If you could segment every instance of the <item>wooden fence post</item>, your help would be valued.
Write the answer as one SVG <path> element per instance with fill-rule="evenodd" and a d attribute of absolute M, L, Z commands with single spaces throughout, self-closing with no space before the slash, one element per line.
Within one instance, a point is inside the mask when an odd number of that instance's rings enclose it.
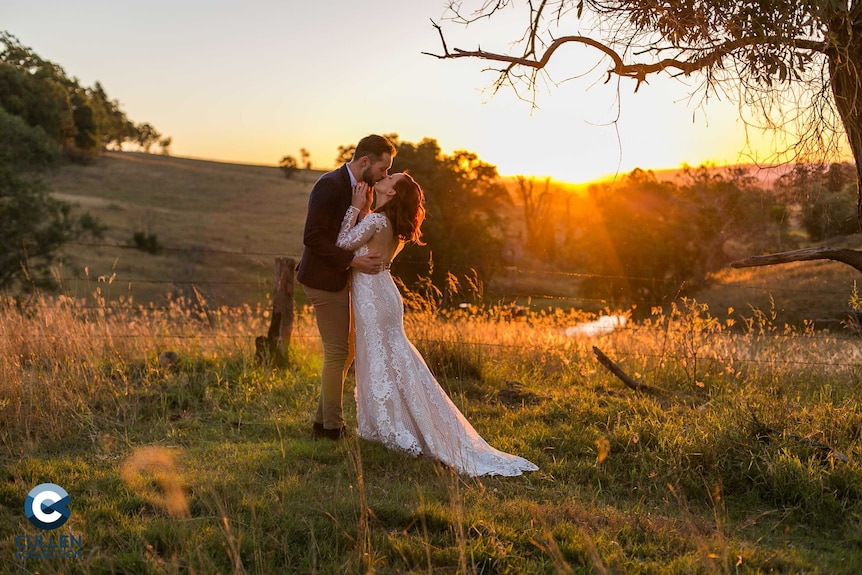
<path fill-rule="evenodd" d="M 284 367 L 288 365 L 288 353 L 294 321 L 294 274 L 295 262 L 292 258 L 280 257 L 275 259 L 275 269 L 272 316 L 267 336 L 258 336 L 255 341 L 257 359 L 262 363 L 268 360 L 278 367 Z"/>

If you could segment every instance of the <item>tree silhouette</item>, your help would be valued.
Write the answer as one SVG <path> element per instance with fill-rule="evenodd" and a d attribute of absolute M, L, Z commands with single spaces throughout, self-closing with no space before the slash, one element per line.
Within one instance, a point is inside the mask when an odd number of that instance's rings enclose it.
<path fill-rule="evenodd" d="M 554 207 L 555 193 L 551 188 L 551 182 L 549 177 L 545 179 L 541 187 L 537 186 L 535 177 L 528 178 L 522 175 L 515 177 L 516 193 L 523 206 L 523 215 L 526 234 L 526 248 L 538 258 L 547 261 L 554 261 L 556 252 L 556 241 L 555 237 L 556 227 Z"/>
<path fill-rule="evenodd" d="M 283 172 L 286 178 L 289 179 L 295 174 L 298 169 L 298 164 L 296 158 L 290 155 L 285 155 L 280 161 L 278 165 Z"/>
<path fill-rule="evenodd" d="M 465 26 L 496 18 L 503 9 L 524 7 L 527 29 L 510 52 L 448 48 L 441 25 L 435 23 L 442 45 L 442 53 L 429 54 L 441 59 L 476 58 L 499 64 L 494 90 L 510 86 L 521 97 L 535 103 L 536 88 L 542 80 L 552 80 L 545 69 L 552 58 L 563 58 L 562 46 L 579 45 L 594 49 L 599 62 L 607 62 L 606 81 L 632 79 L 635 92 L 654 74 L 665 73 L 675 77 L 696 77 L 701 81 L 694 84 L 693 96 L 725 96 L 738 104 L 746 125 L 770 128 L 794 141 L 787 149 L 775 149 L 775 158 L 788 160 L 827 159 L 847 143 L 856 162 L 857 197 L 856 218 L 862 224 L 862 117 L 860 72 L 862 68 L 862 0 L 690 0 L 682 3 L 663 0 L 562 0 L 519 3 L 514 0 L 482 1 L 476 10 L 468 13 L 465 2 L 449 2 L 449 19 Z M 571 74 L 588 73 L 598 62 L 573 59 Z M 578 19 L 579 34 L 566 34 L 573 19 Z M 759 265 L 756 261 L 746 260 L 745 265 Z M 862 272 L 862 264 L 851 264 Z"/>
<path fill-rule="evenodd" d="M 338 146 L 338 152 L 336 157 L 335 162 L 337 166 L 346 163 L 350 162 L 352 158 L 355 151 L 355 145 L 351 144 L 351 145 Z"/>

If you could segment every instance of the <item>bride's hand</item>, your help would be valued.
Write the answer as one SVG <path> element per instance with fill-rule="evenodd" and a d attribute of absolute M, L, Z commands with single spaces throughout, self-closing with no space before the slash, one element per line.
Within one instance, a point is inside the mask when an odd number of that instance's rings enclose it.
<path fill-rule="evenodd" d="M 370 208 L 371 202 L 371 189 L 366 182 L 359 182 L 353 187 L 352 194 L 352 205 L 361 210 L 366 210 Z"/>

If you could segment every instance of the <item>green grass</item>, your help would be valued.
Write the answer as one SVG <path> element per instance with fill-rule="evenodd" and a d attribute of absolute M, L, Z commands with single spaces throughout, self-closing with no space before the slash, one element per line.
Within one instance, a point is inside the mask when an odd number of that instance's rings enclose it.
<path fill-rule="evenodd" d="M 406 326 L 430 365 L 442 365 L 441 383 L 491 445 L 527 456 L 542 469 L 518 478 L 459 478 L 426 457 L 415 459 L 358 439 L 338 443 L 311 440 L 309 430 L 320 366 L 319 345 L 311 316 L 298 315 L 289 370 L 274 371 L 255 363 L 251 338 L 263 329 L 264 313 L 254 309 L 213 311 L 207 318 L 178 301 L 166 309 L 115 305 L 92 308 L 79 301 L 43 299 L 39 322 L 12 305 L 3 306 L 0 327 L 0 444 L 5 480 L 0 486 L 0 572 L 87 573 L 853 573 L 862 560 L 859 371 L 853 359 L 858 343 L 810 329 L 789 331 L 764 319 L 740 333 L 730 317 L 713 317 L 704 305 L 688 301 L 626 330 L 596 339 L 567 339 L 562 333 L 577 315 L 537 313 L 524 322 L 501 323 L 491 314 L 411 314 Z M 82 559 L 13 561 L 15 535 L 39 533 L 23 516 L 23 498 L 34 485 L 47 481 L 57 482 L 73 495 L 72 518 L 54 534 L 83 535 L 85 555 Z M 635 394 L 598 365 L 591 353 L 596 344 L 634 377 L 662 389 L 658 394 Z M 354 422 L 351 380 L 345 393 L 348 422 Z M 179 362 L 165 366 L 158 359 L 166 349 L 178 353 Z"/>

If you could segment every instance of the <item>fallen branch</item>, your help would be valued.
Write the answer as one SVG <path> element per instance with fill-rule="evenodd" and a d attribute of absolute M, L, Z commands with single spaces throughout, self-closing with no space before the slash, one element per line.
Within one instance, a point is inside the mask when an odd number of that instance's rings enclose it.
<path fill-rule="evenodd" d="M 828 456 L 836 458 L 845 463 L 849 462 L 848 457 L 830 446 L 796 434 L 783 431 L 766 425 L 759 420 L 749 405 L 748 407 L 749 414 L 758 432 L 764 435 L 772 435 L 789 438 L 811 447 L 827 452 Z"/>
<path fill-rule="evenodd" d="M 824 247 L 816 247 L 751 257 L 741 260 L 735 261 L 730 264 L 732 268 L 754 267 L 781 264 L 797 261 L 830 260 L 841 262 L 849 265 L 862 272 L 862 251 L 848 249 Z"/>
<path fill-rule="evenodd" d="M 660 389 L 648 385 L 640 382 L 630 377 L 618 366 L 611 360 L 597 347 L 593 346 L 593 351 L 599 362 L 628 387 L 637 392 L 656 393 L 661 393 Z"/>

